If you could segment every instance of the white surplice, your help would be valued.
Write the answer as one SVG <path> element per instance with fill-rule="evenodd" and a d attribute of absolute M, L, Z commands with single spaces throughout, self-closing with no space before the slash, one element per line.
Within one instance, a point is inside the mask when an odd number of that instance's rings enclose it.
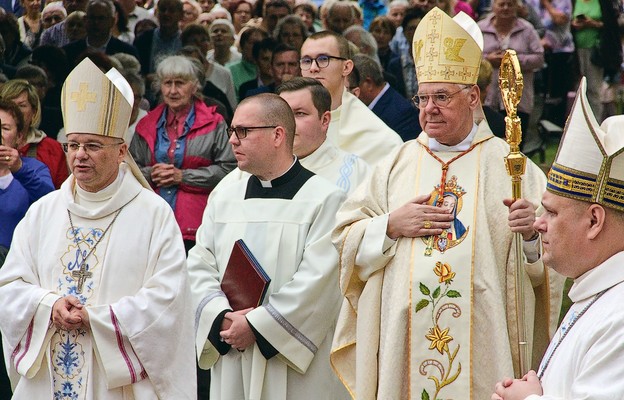
<path fill-rule="evenodd" d="M 360 100 L 344 89 L 341 106 L 331 111 L 331 120 L 326 137 L 347 153 L 351 153 L 356 155 L 372 166 L 386 156 L 403 143 L 401 137 L 378 117 Z"/>
<path fill-rule="evenodd" d="M 76 189 L 73 175 L 57 190 L 34 204 L 16 229 L 10 253 L 0 273 L 0 296 L 3 300 L 0 316 L 4 350 L 16 399 L 192 399 L 196 398 L 192 316 L 184 249 L 180 231 L 170 206 L 160 197 L 142 186 L 123 163 L 116 181 L 99 193 L 91 194 Z M 91 328 L 68 331 L 57 330 L 50 321 L 52 307 L 57 298 L 74 294 L 87 307 Z M 85 267 L 91 275 L 86 278 L 81 293 L 77 291 L 78 282 L 72 272 L 77 272 L 83 258 L 101 237 L 93 253 L 86 258 Z M 108 231 L 104 232 L 119 210 L 119 215 Z M 68 215 L 68 209 L 72 216 L 73 230 Z"/>
<path fill-rule="evenodd" d="M 329 352 L 340 303 L 340 293 L 338 287 L 338 255 L 331 244 L 330 235 L 337 209 L 344 199 L 345 193 L 319 176 L 313 176 L 300 187 L 291 199 L 260 197 L 245 198 L 249 183 L 254 177 L 235 169 L 219 183 L 210 196 L 197 237 L 197 244 L 189 253 L 189 270 L 194 301 L 197 305 L 196 320 L 196 346 L 200 367 L 211 368 L 211 398 L 225 400 L 347 399 L 349 395 L 332 372 L 329 362 Z M 228 300 L 220 289 L 220 281 L 225 271 L 234 242 L 242 238 L 271 278 L 267 295 L 262 305 L 246 314 L 249 324 L 279 352 L 276 356 L 266 359 L 255 344 L 241 352 L 232 349 L 222 356 L 207 337 L 217 316 L 230 308 Z"/>
<path fill-rule="evenodd" d="M 371 172 L 371 169 L 367 163 L 356 155 L 348 153 L 342 150 L 329 140 L 327 139 L 311 154 L 300 160 L 302 166 L 333 183 L 347 193 L 351 193 Z"/>
<path fill-rule="evenodd" d="M 598 266 L 576 279 L 568 294 L 573 303 L 552 340 L 540 367 L 540 372 L 552 353 L 552 358 L 542 378 L 543 396 L 531 395 L 525 400 L 611 400 L 624 398 L 624 313 L 624 284 L 624 251 L 614 255 Z M 571 322 L 604 289 L 608 289 L 577 321 L 571 328 Z M 570 331 L 553 354 L 554 348 L 566 330 Z"/>

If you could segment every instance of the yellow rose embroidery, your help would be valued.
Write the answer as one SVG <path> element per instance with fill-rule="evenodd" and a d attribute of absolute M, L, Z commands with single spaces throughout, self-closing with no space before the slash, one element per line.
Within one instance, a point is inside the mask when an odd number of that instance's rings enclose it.
<path fill-rule="evenodd" d="M 451 267 L 447 263 L 437 262 L 433 272 L 439 277 L 439 283 L 446 283 L 447 285 L 451 283 L 456 274 L 452 271 Z"/>

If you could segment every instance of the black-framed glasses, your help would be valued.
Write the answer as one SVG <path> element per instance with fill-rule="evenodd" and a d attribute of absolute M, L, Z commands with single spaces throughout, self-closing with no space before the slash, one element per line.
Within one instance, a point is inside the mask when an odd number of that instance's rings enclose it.
<path fill-rule="evenodd" d="M 315 62 L 319 68 L 324 68 L 328 67 L 331 59 L 335 59 L 344 61 L 348 60 L 346 58 L 327 55 L 321 54 L 314 58 L 310 57 L 304 57 L 299 60 L 299 63 L 302 70 L 309 70 L 311 67 L 313 62 Z"/>
<path fill-rule="evenodd" d="M 427 105 L 430 98 L 436 106 L 440 108 L 447 107 L 454 95 L 464 90 L 469 88 L 469 85 L 451 93 L 440 92 L 438 93 L 426 94 L 417 94 L 412 97 L 412 101 L 417 108 L 424 109 Z"/>
<path fill-rule="evenodd" d="M 123 144 L 123 142 L 121 142 L 110 144 L 104 144 L 93 142 L 84 143 L 71 142 L 63 143 L 62 142 L 62 146 L 65 152 L 76 152 L 82 147 L 86 153 L 96 153 L 102 150 L 107 147 L 116 146 Z"/>
<path fill-rule="evenodd" d="M 274 125 L 272 126 L 255 126 L 247 127 L 241 126 L 231 127 L 227 129 L 228 134 L 230 137 L 233 133 L 234 134 L 236 135 L 237 139 L 241 140 L 247 137 L 248 133 L 248 131 L 253 130 L 274 128 L 278 127 Z"/>

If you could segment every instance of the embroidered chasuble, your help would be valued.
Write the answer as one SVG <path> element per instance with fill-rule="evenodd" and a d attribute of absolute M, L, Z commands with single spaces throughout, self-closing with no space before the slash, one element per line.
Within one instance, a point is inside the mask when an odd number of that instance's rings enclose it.
<path fill-rule="evenodd" d="M 334 234 L 334 242 L 341 255 L 340 287 L 345 296 L 333 342 L 331 359 L 334 369 L 355 399 L 430 399 L 479 400 L 489 398 L 497 378 L 502 375 L 513 376 L 518 364 L 512 234 L 507 224 L 508 210 L 501 201 L 511 196 L 511 185 L 502 159 L 510 150 L 505 142 L 492 136 L 486 123 L 481 123 L 472 144 L 473 148 L 459 158 L 460 152 L 436 152 L 443 163 L 452 160 L 442 183 L 442 164 L 427 152 L 428 136 L 423 132 L 417 140 L 409 142 L 377 165 L 371 179 L 357 189 L 347 200 L 337 215 L 338 224 Z M 526 286 L 525 293 L 529 338 L 534 345 L 534 360 L 539 361 L 557 322 L 563 278 L 550 272 L 539 260 L 533 264 L 525 263 Z M 449 209 L 455 218 L 449 229 L 434 237 L 400 238 L 388 248 L 385 232 L 388 213 L 421 194 L 431 194 L 430 203 Z M 545 177 L 538 167 L 529 162 L 523 181 L 523 195 L 537 207 L 545 187 Z"/>
<path fill-rule="evenodd" d="M 192 337 L 192 315 L 181 233 L 170 208 L 162 198 L 142 186 L 123 163 L 117 180 L 102 191 L 94 194 L 76 191 L 73 175 L 57 190 L 33 205 L 18 226 L 9 256 L 0 273 L 0 297 L 6 300 L 4 308 L 11 312 L 0 314 L 0 322 L 15 399 L 122 399 L 135 398 L 190 399 L 196 396 L 195 381 L 187 378 L 194 375 Z M 85 305 L 89 314 L 90 329 L 61 330 L 52 325 L 50 318 L 54 302 L 67 294 L 75 296 Z M 175 374 L 162 374 L 163 364 L 175 370 Z"/>

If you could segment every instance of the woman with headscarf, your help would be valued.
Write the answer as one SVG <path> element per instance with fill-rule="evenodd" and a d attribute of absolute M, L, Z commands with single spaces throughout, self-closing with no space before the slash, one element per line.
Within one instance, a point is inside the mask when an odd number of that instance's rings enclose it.
<path fill-rule="evenodd" d="M 187 251 L 194 245 L 196 232 L 200 224 L 209 194 L 221 179 L 237 165 L 231 147 L 228 142 L 227 125 L 221 115 L 215 112 L 215 107 L 207 107 L 200 97 L 201 87 L 194 64 L 185 56 L 170 56 L 161 61 L 157 67 L 156 73 L 163 103 L 151 111 L 138 123 L 134 137 L 130 145 L 130 151 L 147 179 L 155 190 L 159 194 L 171 205 L 183 235 Z"/>

